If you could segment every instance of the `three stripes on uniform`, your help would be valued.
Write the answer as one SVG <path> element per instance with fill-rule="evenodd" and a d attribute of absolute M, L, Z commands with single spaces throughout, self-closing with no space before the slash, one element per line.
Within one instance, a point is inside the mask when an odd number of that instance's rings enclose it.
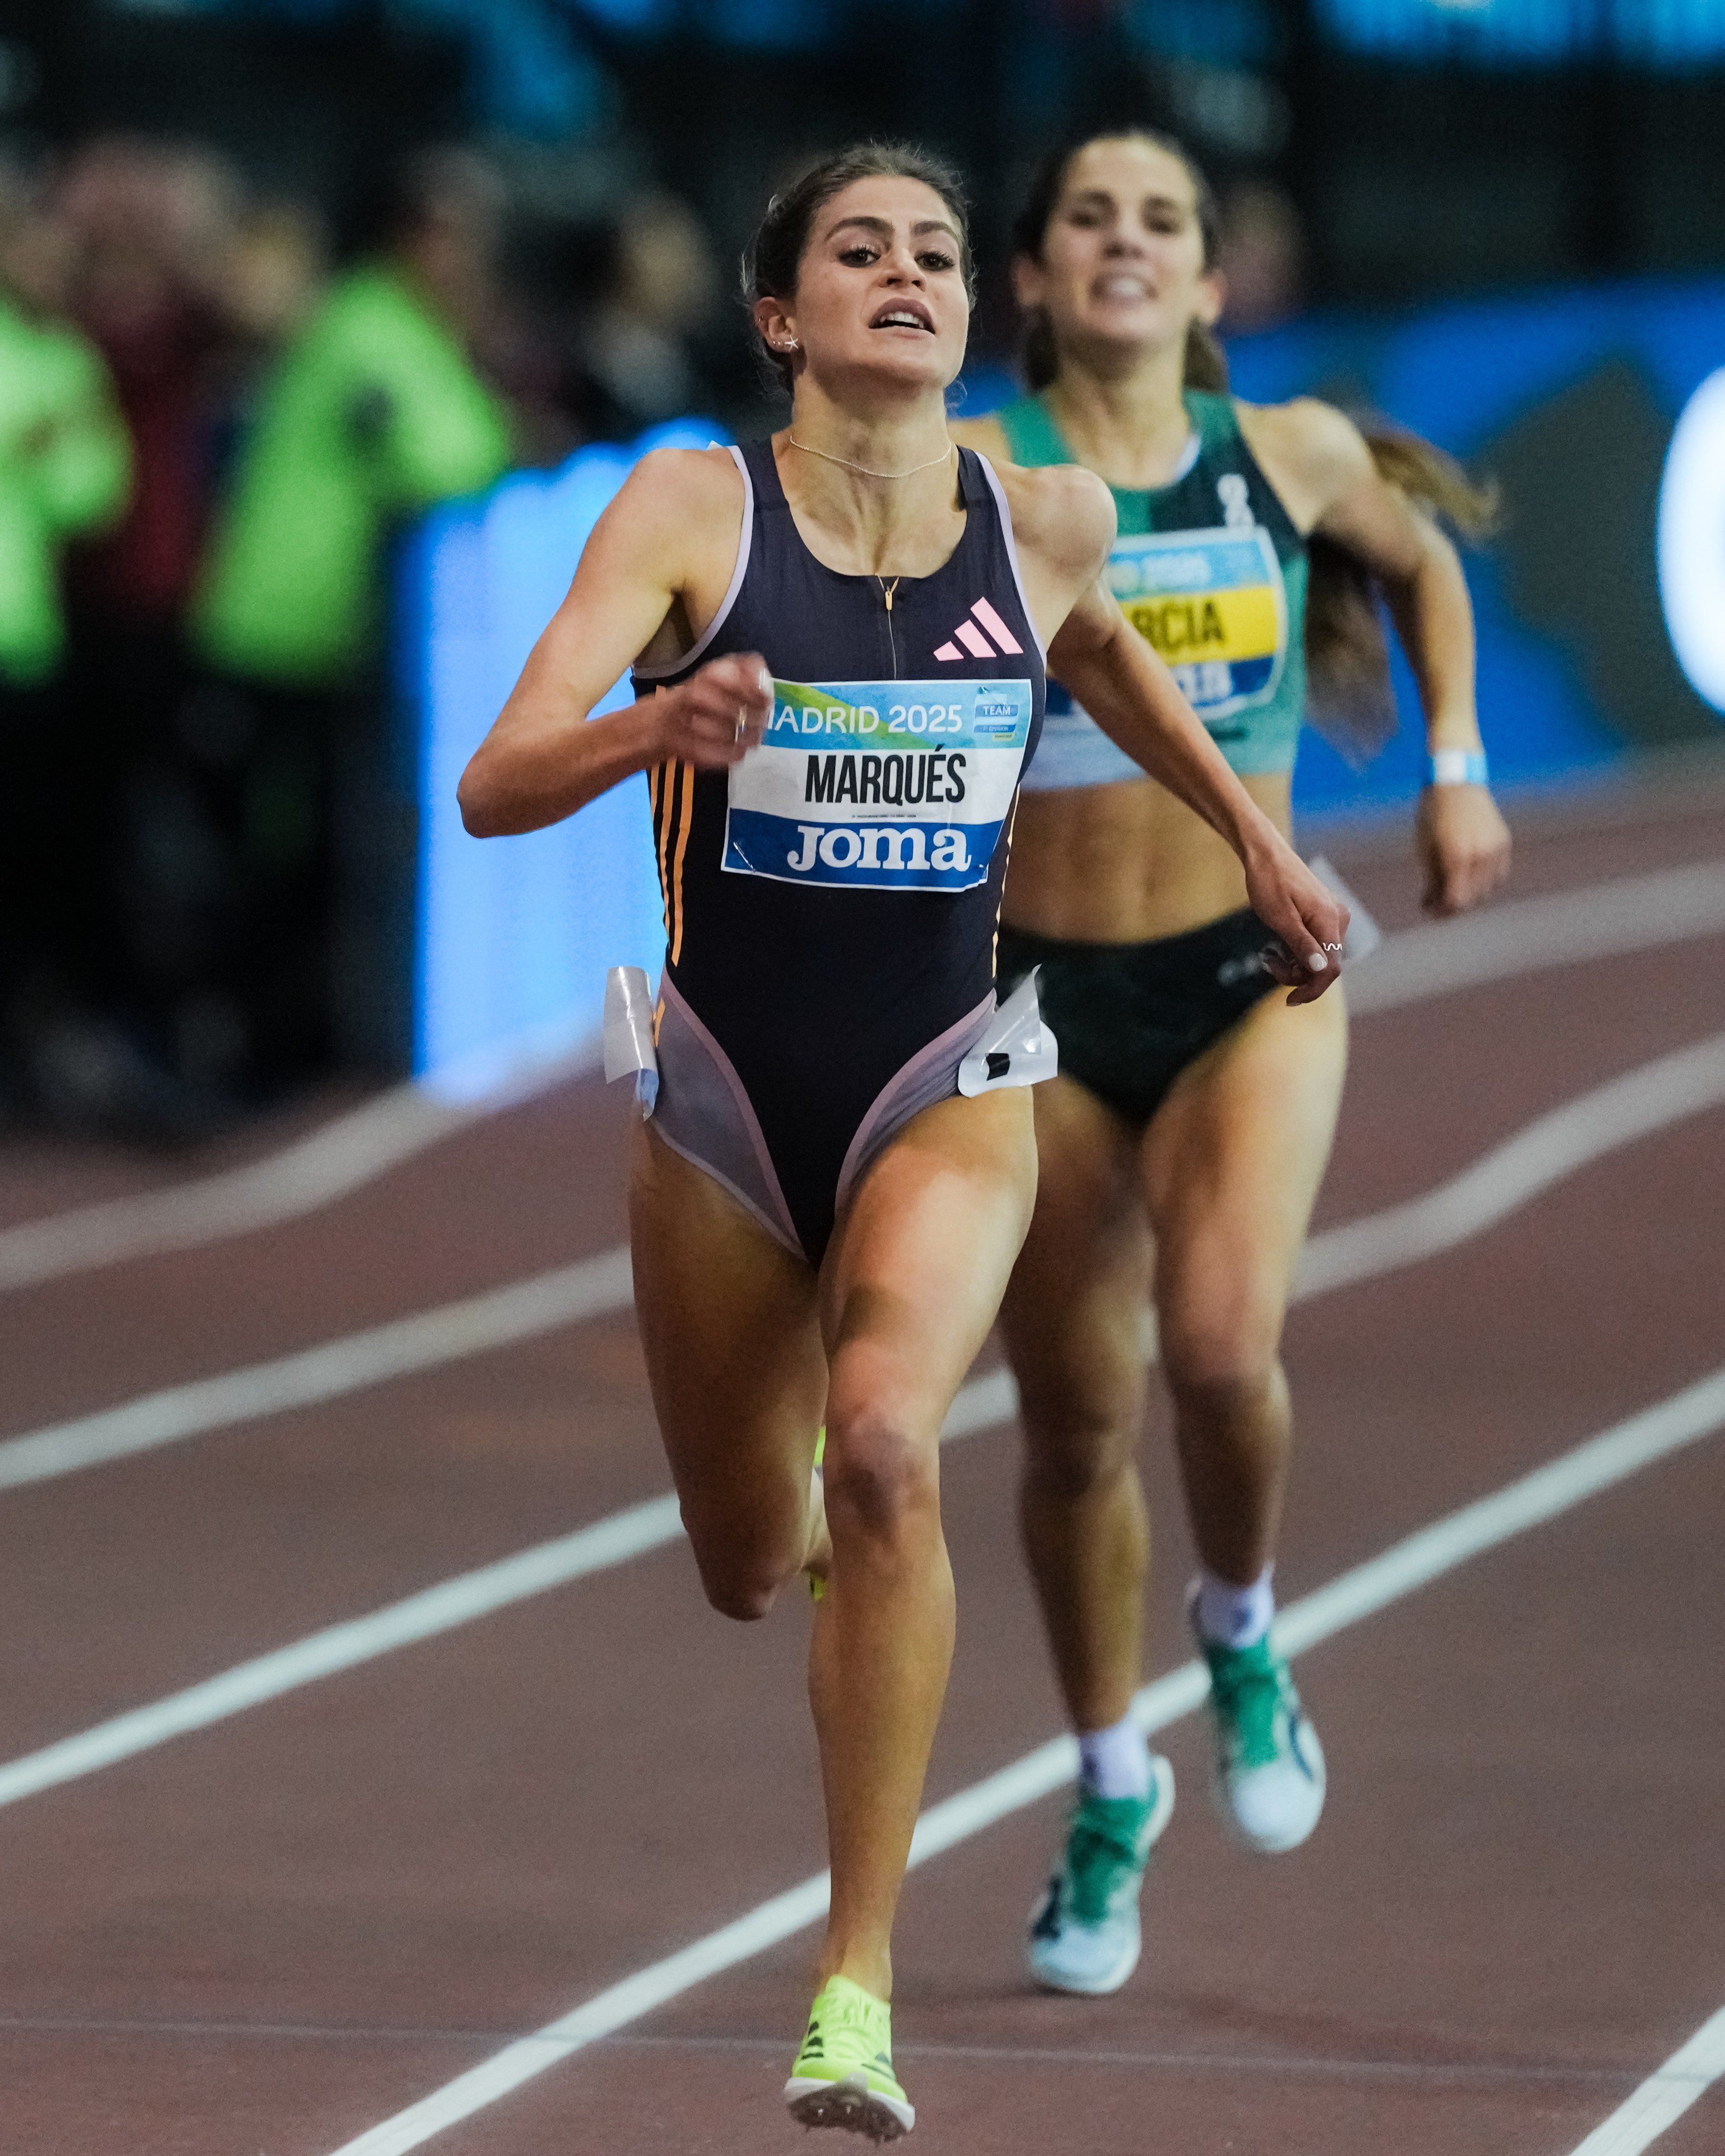
<path fill-rule="evenodd" d="M 936 649 L 932 656 L 937 663 L 961 662 L 966 651 L 977 659 L 992 659 L 1005 654 L 1019 654 L 1023 647 L 985 597 L 976 601 L 968 617 L 959 624 L 952 639 Z"/>
<path fill-rule="evenodd" d="M 682 868 L 693 820 L 695 767 L 690 763 L 672 760 L 648 771 L 649 797 L 655 834 L 658 865 L 670 962 L 674 964 L 680 959 L 683 924 Z"/>

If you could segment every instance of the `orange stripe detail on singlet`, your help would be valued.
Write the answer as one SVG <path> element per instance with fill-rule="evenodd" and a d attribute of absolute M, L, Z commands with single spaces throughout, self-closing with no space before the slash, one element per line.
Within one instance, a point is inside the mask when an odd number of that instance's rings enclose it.
<path fill-rule="evenodd" d="M 695 769 L 692 764 L 684 765 L 684 783 L 673 878 L 672 926 L 670 960 L 674 965 L 679 961 L 683 930 L 682 874 L 684 859 L 693 821 Z"/>
<path fill-rule="evenodd" d="M 671 803 L 675 788 L 676 765 L 672 762 L 654 767 L 649 777 L 655 814 L 659 876 L 667 940 L 671 937 L 670 894 L 667 860 L 667 846 L 671 816 Z"/>

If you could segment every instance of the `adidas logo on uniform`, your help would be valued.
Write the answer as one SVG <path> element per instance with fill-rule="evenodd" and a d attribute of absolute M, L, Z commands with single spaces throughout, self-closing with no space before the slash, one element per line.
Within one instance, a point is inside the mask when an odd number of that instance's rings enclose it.
<path fill-rule="evenodd" d="M 1023 648 L 986 598 L 980 598 L 955 631 L 954 638 L 937 649 L 932 656 L 939 663 L 962 662 L 966 652 L 978 659 L 992 659 L 1005 654 L 1020 654 Z"/>

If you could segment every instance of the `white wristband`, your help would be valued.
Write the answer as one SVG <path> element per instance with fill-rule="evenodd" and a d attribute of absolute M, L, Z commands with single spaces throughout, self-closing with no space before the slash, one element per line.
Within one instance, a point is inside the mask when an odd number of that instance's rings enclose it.
<path fill-rule="evenodd" d="M 1444 747 L 1433 752 L 1428 759 L 1427 784 L 1436 786 L 1467 784 L 1483 786 L 1487 783 L 1487 760 L 1483 752 Z"/>

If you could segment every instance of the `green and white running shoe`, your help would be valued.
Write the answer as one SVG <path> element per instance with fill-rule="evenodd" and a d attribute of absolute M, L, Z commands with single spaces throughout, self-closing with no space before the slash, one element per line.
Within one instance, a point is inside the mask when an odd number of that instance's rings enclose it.
<path fill-rule="evenodd" d="M 1301 1845 L 1317 1825 L 1326 1797 L 1326 1765 L 1317 1732 L 1305 1716 L 1285 1659 L 1276 1650 L 1270 1635 L 1248 1648 L 1234 1649 L 1207 1641 L 1197 1630 L 1194 1611 L 1194 1631 L 1211 1676 L 1211 1708 L 1217 1744 L 1211 1794 L 1220 1818 L 1235 1838 L 1260 1854 L 1281 1853 Z"/>
<path fill-rule="evenodd" d="M 808 2128 L 834 2127 L 862 2133 L 878 2143 L 896 2140 L 913 2128 L 916 2113 L 891 2066 L 891 2006 L 844 1976 L 831 1978 L 814 2002 L 807 2032 L 783 2093 L 792 2116 Z"/>
<path fill-rule="evenodd" d="M 1118 1990 L 1133 1973 L 1141 1954 L 1140 1891 L 1152 1851 L 1173 1813 L 1174 1797 L 1173 1769 L 1165 1757 L 1151 1755 L 1151 1790 L 1147 1799 L 1106 1799 L 1081 1786 L 1070 1818 L 1061 1861 L 1032 1914 L 1026 1953 L 1032 1976 L 1045 1989 L 1082 1995 L 1105 1995 Z"/>

